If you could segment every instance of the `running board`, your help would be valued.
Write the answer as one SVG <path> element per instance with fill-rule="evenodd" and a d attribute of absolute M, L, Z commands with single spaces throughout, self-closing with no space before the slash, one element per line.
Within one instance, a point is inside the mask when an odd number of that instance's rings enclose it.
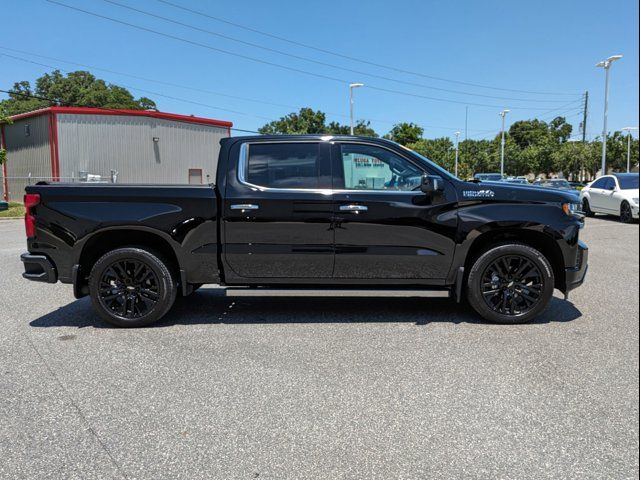
<path fill-rule="evenodd" d="M 313 290 L 315 289 L 265 288 L 235 287 L 226 287 L 225 291 L 226 297 L 249 297 L 258 296 L 262 297 L 266 296 L 275 297 L 411 297 L 434 298 L 449 298 L 450 294 L 449 290 L 412 290 L 390 289 L 325 289 Z"/>

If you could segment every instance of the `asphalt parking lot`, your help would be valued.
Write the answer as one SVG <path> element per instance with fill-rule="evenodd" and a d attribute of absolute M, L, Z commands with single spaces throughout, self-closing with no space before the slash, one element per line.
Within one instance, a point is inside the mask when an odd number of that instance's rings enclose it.
<path fill-rule="evenodd" d="M 226 298 L 220 288 L 207 288 L 184 300 L 156 327 L 134 330 L 114 329 L 97 319 L 87 298 L 75 301 L 70 286 L 35 284 L 22 279 L 19 255 L 25 248 L 22 221 L 0 221 L 0 479 L 123 478 L 134 479 L 185 478 L 247 479 L 544 478 L 638 478 L 639 227 L 599 218 L 589 220 L 582 237 L 590 245 L 590 270 L 586 284 L 566 302 L 558 294 L 537 324 L 515 326 L 482 324 L 469 310 L 443 299 L 379 298 Z"/>

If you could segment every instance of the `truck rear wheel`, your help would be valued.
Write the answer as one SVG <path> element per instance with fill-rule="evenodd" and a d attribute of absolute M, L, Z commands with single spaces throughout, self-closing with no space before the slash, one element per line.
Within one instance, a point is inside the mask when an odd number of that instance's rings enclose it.
<path fill-rule="evenodd" d="M 158 254 L 141 248 L 127 247 L 110 251 L 101 257 L 92 268 L 89 279 L 89 289 L 93 306 L 101 317 L 110 324 L 122 327 L 138 327 L 150 325 L 164 316 L 174 303 L 177 292 L 177 284 L 166 263 Z"/>
<path fill-rule="evenodd" d="M 539 251 L 526 245 L 514 243 L 497 245 L 487 251 L 476 260 L 470 270 L 467 287 L 468 302 L 485 319 L 494 323 L 513 324 L 530 322 L 545 309 L 553 294 L 555 280 L 552 268 L 548 261 Z"/>

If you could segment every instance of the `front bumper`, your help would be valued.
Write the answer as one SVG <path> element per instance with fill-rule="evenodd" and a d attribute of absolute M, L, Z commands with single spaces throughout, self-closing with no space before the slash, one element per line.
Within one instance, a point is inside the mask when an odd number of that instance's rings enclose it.
<path fill-rule="evenodd" d="M 579 241 L 576 262 L 575 266 L 566 269 L 566 287 L 565 294 L 567 294 L 571 291 L 581 286 L 584 282 L 588 269 L 588 247 L 583 241 Z"/>
<path fill-rule="evenodd" d="M 639 219 L 639 211 L 640 207 L 637 205 L 631 205 L 633 219 Z"/>
<path fill-rule="evenodd" d="M 58 279 L 57 272 L 54 264 L 46 256 L 37 254 L 23 253 L 20 258 L 24 265 L 25 272 L 22 274 L 23 278 L 34 281 L 50 283 L 56 283 Z"/>

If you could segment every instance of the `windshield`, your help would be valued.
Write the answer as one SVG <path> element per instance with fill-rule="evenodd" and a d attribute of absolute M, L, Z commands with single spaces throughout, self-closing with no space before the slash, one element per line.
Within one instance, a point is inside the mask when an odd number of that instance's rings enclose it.
<path fill-rule="evenodd" d="M 555 187 L 556 188 L 570 188 L 570 185 L 568 181 L 564 180 L 555 180 L 551 182 L 551 186 Z"/>
<path fill-rule="evenodd" d="M 630 175 L 628 176 L 621 176 L 617 177 L 621 190 L 637 190 L 639 187 L 639 181 L 640 175 Z"/>
<path fill-rule="evenodd" d="M 448 171 L 437 164 L 433 161 L 424 156 L 417 152 L 403 145 L 397 144 L 402 148 L 410 152 L 425 162 L 427 162 L 437 173 L 445 178 L 457 178 L 452 174 Z"/>

